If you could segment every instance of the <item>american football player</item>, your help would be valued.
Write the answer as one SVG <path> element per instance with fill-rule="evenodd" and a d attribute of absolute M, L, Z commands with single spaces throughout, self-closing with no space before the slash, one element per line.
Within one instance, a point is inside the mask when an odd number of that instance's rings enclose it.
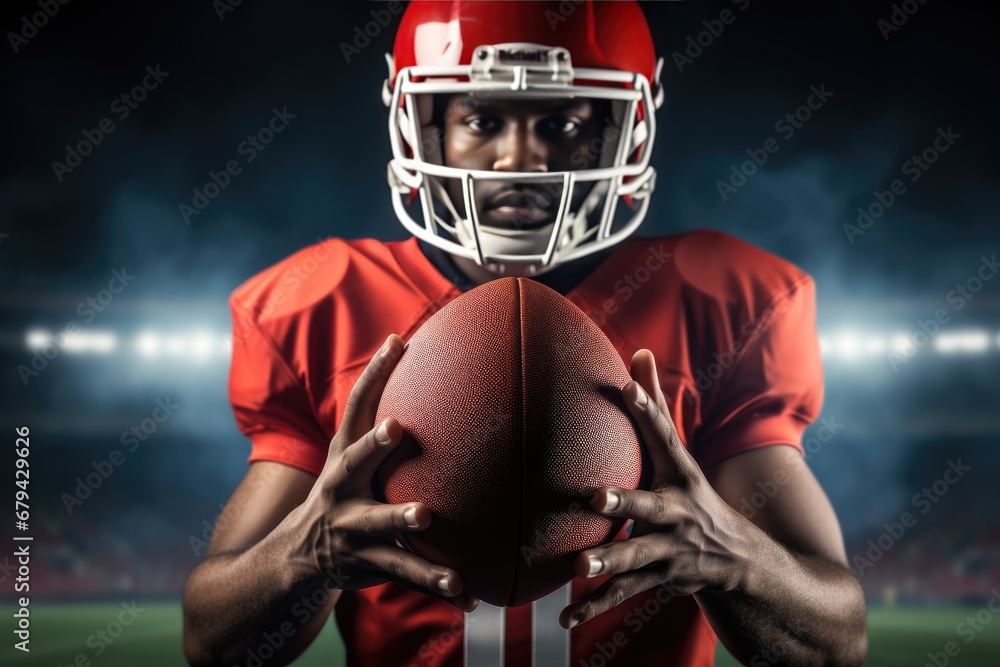
<path fill-rule="evenodd" d="M 637 2 L 482 2 L 415 0 L 402 17 L 382 94 L 388 113 L 391 150 L 388 180 L 395 213 L 413 237 L 400 242 L 331 239 L 300 251 L 242 284 L 230 298 L 235 330 L 229 393 L 240 429 L 251 439 L 250 467 L 225 511 L 230 520 L 215 530 L 206 560 L 191 574 L 184 598 L 185 652 L 192 665 L 289 664 L 311 643 L 334 612 L 351 666 L 625 665 L 711 666 L 718 637 L 743 664 L 859 665 L 867 651 L 864 596 L 847 563 L 838 521 L 824 493 L 802 458 L 801 435 L 819 415 L 823 392 L 812 278 L 794 265 L 730 236 L 708 230 L 662 237 L 636 236 L 656 183 L 650 156 L 664 90 L 649 28 Z M 653 461 L 650 489 L 598 489 L 592 511 L 630 520 L 614 541 L 578 554 L 574 581 L 531 605 L 494 609 L 464 593 L 461 575 L 402 548 L 392 534 L 426 529 L 433 519 L 423 503 L 386 504 L 372 496 L 371 480 L 379 464 L 403 435 L 394 418 L 373 423 L 381 392 L 410 335 L 440 307 L 478 284 L 508 275 L 530 277 L 556 289 L 597 321 L 632 370 L 623 397 Z"/>

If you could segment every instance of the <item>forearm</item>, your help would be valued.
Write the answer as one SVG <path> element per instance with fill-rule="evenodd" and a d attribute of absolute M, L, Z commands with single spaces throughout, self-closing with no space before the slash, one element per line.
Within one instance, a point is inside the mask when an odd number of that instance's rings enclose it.
<path fill-rule="evenodd" d="M 819 558 L 792 553 L 753 525 L 740 558 L 742 566 L 736 587 L 728 591 L 701 591 L 694 596 L 722 642 L 743 664 L 834 665 L 861 665 L 867 651 L 867 643 L 864 596 L 860 585 L 847 568 Z"/>
<path fill-rule="evenodd" d="M 340 594 L 335 572 L 322 573 L 310 556 L 302 534 L 310 529 L 301 508 L 291 512 L 269 535 L 243 552 L 211 556 L 192 573 L 184 592 L 184 648 L 188 660 L 193 666 L 245 664 L 249 651 L 255 652 L 265 643 L 275 655 L 267 661 L 271 665 L 284 665 L 295 659 L 317 636 Z"/>

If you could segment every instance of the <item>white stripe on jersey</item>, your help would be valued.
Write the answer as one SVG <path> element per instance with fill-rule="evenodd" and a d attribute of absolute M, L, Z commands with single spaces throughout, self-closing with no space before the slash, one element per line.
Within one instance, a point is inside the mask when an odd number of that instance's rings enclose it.
<path fill-rule="evenodd" d="M 558 620 L 560 613 L 571 601 L 571 583 L 567 583 L 563 587 L 532 603 L 532 667 L 568 667 L 570 660 L 570 632 L 561 627 Z"/>
<path fill-rule="evenodd" d="M 488 667 L 504 667 L 505 631 L 505 608 L 500 608 L 481 601 L 474 613 L 465 613 L 465 624 L 463 653 L 465 666 Z"/>
<path fill-rule="evenodd" d="M 570 659 L 570 632 L 560 626 L 558 620 L 560 612 L 571 602 L 571 582 L 563 587 L 532 603 L 532 621 L 531 654 L 533 667 L 568 667 Z M 481 602 L 474 612 L 465 614 L 465 624 L 463 654 L 466 667 L 504 667 L 505 631 L 506 608 L 498 607 Z"/>

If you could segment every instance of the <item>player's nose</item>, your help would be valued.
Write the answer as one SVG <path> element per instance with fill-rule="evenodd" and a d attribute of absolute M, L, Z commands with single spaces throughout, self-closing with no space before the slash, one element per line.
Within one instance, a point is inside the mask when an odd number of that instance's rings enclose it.
<path fill-rule="evenodd" d="M 509 122 L 502 133 L 497 139 L 497 153 L 493 168 L 496 171 L 512 171 L 547 172 L 549 156 L 546 144 L 526 122 Z"/>

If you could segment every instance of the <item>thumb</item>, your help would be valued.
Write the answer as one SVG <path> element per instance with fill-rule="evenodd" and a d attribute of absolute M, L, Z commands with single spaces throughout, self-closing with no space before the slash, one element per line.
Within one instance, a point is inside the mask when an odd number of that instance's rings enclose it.
<path fill-rule="evenodd" d="M 627 391 L 625 398 L 634 417 L 653 465 L 653 490 L 669 482 L 684 481 L 693 474 L 697 466 L 681 440 L 671 416 L 658 380 L 654 357 L 648 349 L 640 349 L 633 356 L 631 364 L 631 376 L 648 397 L 649 404 L 640 407 L 635 400 L 638 396 L 638 389 L 634 387 Z"/>

